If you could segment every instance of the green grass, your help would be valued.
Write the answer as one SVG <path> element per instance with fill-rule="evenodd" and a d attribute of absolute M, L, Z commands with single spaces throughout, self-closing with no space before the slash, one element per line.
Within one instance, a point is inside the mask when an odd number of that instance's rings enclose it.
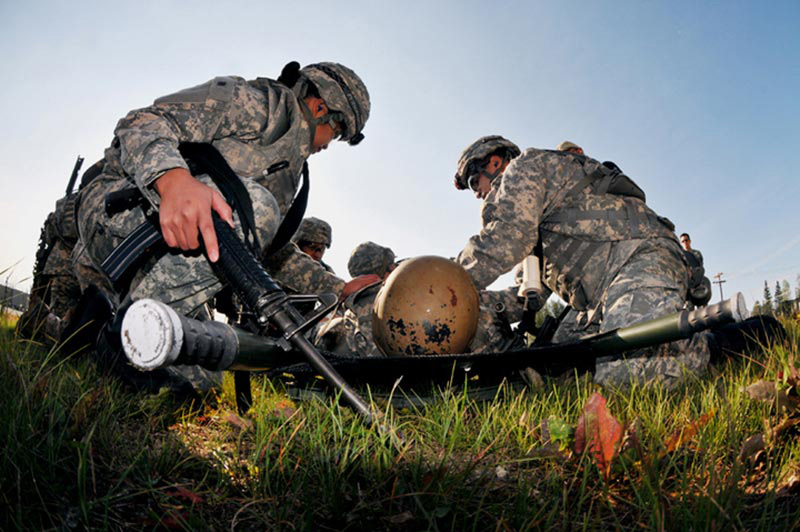
<path fill-rule="evenodd" d="M 602 390 L 612 414 L 634 431 L 639 441 L 614 459 L 609 477 L 603 476 L 590 455 L 542 452 L 542 422 L 562 420 L 574 427 L 586 400 L 597 388 L 585 377 L 547 381 L 544 388 L 477 404 L 456 389 L 424 409 L 394 410 L 384 407 L 390 425 L 403 434 L 403 442 L 394 446 L 389 436 L 364 426 L 351 411 L 326 400 L 292 404 L 277 384 L 254 379 L 255 405 L 244 421 L 234 415 L 232 379 L 198 411 L 192 411 L 165 395 L 133 394 L 97 372 L 91 361 L 15 340 L 8 320 L 0 328 L 0 443 L 3 447 L 0 470 L 0 529 L 366 530 L 608 530 L 785 530 L 800 527 L 800 444 L 797 427 L 768 437 L 765 449 L 754 456 L 739 458 L 744 440 L 784 421 L 788 414 L 750 398 L 742 389 L 757 380 L 787 378 L 791 356 L 798 351 L 800 327 L 789 322 L 790 345 L 770 348 L 762 360 L 729 362 L 707 376 L 670 391 L 655 386 L 624 391 Z M 706 415 L 706 420 L 672 452 L 665 450 L 669 436 Z"/>

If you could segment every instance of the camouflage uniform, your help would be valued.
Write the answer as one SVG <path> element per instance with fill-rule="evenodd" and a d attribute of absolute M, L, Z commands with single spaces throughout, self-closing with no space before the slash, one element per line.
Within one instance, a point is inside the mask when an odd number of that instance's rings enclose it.
<path fill-rule="evenodd" d="M 512 332 L 510 325 L 520 321 L 524 308 L 517 294 L 517 286 L 498 291 L 479 290 L 480 311 L 477 331 L 469 346 L 469 352 L 479 353 L 484 352 L 498 352 L 503 351 L 510 347 L 512 342 L 516 338 Z"/>
<path fill-rule="evenodd" d="M 82 247 L 77 256 L 78 271 L 99 272 L 99 265 L 128 234 L 145 221 L 145 210 L 137 207 L 108 217 L 103 202 L 109 193 L 135 185 L 147 200 L 151 209 L 158 210 L 160 199 L 152 184 L 169 169 L 189 167 L 176 148 L 182 141 L 210 143 L 218 150 L 243 182 L 252 201 L 257 235 L 263 251 L 273 238 L 298 189 L 303 165 L 310 153 L 313 132 L 299 95 L 285 85 L 265 78 L 248 81 L 238 77 L 218 77 L 206 83 L 157 99 L 153 105 L 130 113 L 118 123 L 112 145 L 106 150 L 104 171 L 82 190 L 78 217 Z M 131 299 L 154 298 L 168 304 L 184 315 L 196 315 L 222 286 L 203 255 L 173 250 L 159 258 L 150 260 L 134 277 L 127 297 Z M 302 273 L 294 276 L 287 284 L 297 292 L 324 291 L 340 292 L 345 283 L 293 246 L 286 252 L 287 260 L 294 254 Z M 369 112 L 368 94 L 362 84 L 351 88 L 366 106 L 360 109 L 356 122 L 347 114 L 346 129 L 351 138 L 361 130 Z M 339 65 L 320 63 L 299 71 L 317 86 L 320 93 L 331 90 L 317 71 L 346 68 Z M 125 294 L 118 294 L 105 278 L 102 287 L 117 304 Z M 207 174 L 194 177 L 207 185 L 216 188 Z M 235 229 L 243 236 L 238 216 L 234 214 Z M 268 173 L 270 167 L 282 169 Z"/>
<path fill-rule="evenodd" d="M 391 267 L 395 264 L 396 257 L 394 252 L 390 248 L 381 246 L 371 241 L 367 241 L 360 244 L 354 249 L 348 261 L 348 271 L 351 277 L 355 278 L 362 275 L 373 274 L 384 277 L 391 271 Z"/>
<path fill-rule="evenodd" d="M 75 216 L 77 194 L 71 194 L 57 201 L 55 210 L 49 214 L 42 229 L 42 240 L 35 270 L 28 310 L 19 319 L 18 330 L 22 336 L 32 339 L 43 325 L 46 338 L 52 341 L 58 341 L 64 325 L 68 320 L 80 297 L 80 287 L 72 266 L 71 255 L 78 238 L 78 231 Z"/>
<path fill-rule="evenodd" d="M 373 340 L 372 329 L 372 308 L 376 297 L 382 285 L 381 281 L 377 282 L 356 292 L 345 300 L 340 315 L 334 318 L 318 331 L 316 338 L 318 343 L 326 349 L 337 352 L 346 352 L 363 356 L 384 356 Z M 358 245 L 353 251 L 348 262 L 348 271 L 352 278 L 373 273 L 383 278 L 388 274 L 395 263 L 395 253 L 390 249 L 369 241 Z"/>
<path fill-rule="evenodd" d="M 479 288 L 483 288 L 534 251 L 537 241 L 541 238 L 543 260 L 542 282 L 573 307 L 553 339 L 562 341 L 596 331 L 604 331 L 657 317 L 680 310 L 685 299 L 688 279 L 680 248 L 669 221 L 656 215 L 642 200 L 631 196 L 596 192 L 587 186 L 575 191 L 576 186 L 601 166 L 597 160 L 565 153 L 528 149 L 510 163 L 504 172 L 495 179 L 482 207 L 483 230 L 470 239 L 457 261 L 467 269 Z M 702 372 L 710 358 L 704 337 L 698 335 L 690 342 L 677 342 L 645 354 L 673 356 L 654 356 L 623 361 L 598 361 L 595 379 L 601 383 L 623 384 L 633 380 L 669 380 L 681 378 L 684 369 L 692 373 Z"/>
<path fill-rule="evenodd" d="M 297 287 L 308 287 L 304 292 L 309 293 L 320 293 L 326 290 L 311 289 L 316 286 L 331 287 L 331 282 L 325 277 L 319 278 L 309 277 L 309 274 L 314 275 L 317 268 L 313 270 L 308 267 L 308 261 L 300 255 L 307 255 L 299 249 L 299 244 L 304 241 L 324 245 L 329 249 L 332 244 L 332 228 L 326 221 L 313 217 L 307 217 L 302 220 L 297 230 L 289 243 L 276 253 L 265 259 L 265 268 L 281 286 L 294 292 L 302 292 Z M 331 274 L 335 274 L 334 269 L 321 260 L 316 262 Z M 327 291 L 337 291 L 331 289 Z"/>
<path fill-rule="evenodd" d="M 350 353 L 368 356 L 382 356 L 382 353 L 374 341 L 372 331 L 372 311 L 374 303 L 382 284 L 377 283 L 354 294 L 345 301 L 345 313 L 319 333 L 318 340 L 326 334 L 325 347 L 333 351 L 343 351 L 345 346 Z M 485 352 L 498 351 L 509 345 L 513 337 L 509 325 L 520 320 L 523 309 L 517 296 L 517 287 L 512 287 L 501 291 L 480 291 L 480 312 L 478 330 L 469 347 L 470 352 Z M 364 242 L 355 248 L 348 262 L 348 270 L 352 277 L 369 274 L 374 274 L 384 277 L 390 272 L 390 268 L 395 262 L 395 254 L 391 249 L 372 242 Z"/>

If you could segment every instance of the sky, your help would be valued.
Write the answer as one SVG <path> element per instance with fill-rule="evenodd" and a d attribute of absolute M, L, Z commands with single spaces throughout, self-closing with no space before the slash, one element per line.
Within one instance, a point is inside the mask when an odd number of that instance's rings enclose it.
<path fill-rule="evenodd" d="M 615 161 L 647 194 L 648 204 L 692 237 L 694 246 L 702 251 L 708 276 L 722 272 L 724 295 L 741 290 L 750 304 L 762 297 L 763 283 L 788 280 L 794 291 L 800 276 L 800 233 L 798 227 L 800 116 L 800 1 L 626 1 L 546 2 L 542 1 L 378 2 L 161 1 L 112 2 L 0 0 L 0 63 L 5 80 L 0 89 L 0 277 L 16 288 L 28 289 L 41 224 L 63 194 L 77 154 L 89 165 L 100 158 L 112 139 L 115 123 L 130 110 L 148 105 L 156 98 L 222 75 L 276 77 L 286 62 L 338 61 L 360 74 L 371 94 L 372 108 L 363 143 L 353 148 L 341 142 L 310 158 L 311 190 L 307 213 L 333 225 L 333 245 L 323 259 L 345 278 L 348 255 L 358 243 L 369 240 L 388 246 L 401 258 L 429 254 L 454 257 L 480 228 L 480 200 L 453 187 L 452 178 L 460 152 L 479 136 L 499 133 L 522 147 L 553 148 L 564 139 L 578 143 L 594 158 Z M 511 277 L 503 276 L 493 287 L 507 287 Z"/>

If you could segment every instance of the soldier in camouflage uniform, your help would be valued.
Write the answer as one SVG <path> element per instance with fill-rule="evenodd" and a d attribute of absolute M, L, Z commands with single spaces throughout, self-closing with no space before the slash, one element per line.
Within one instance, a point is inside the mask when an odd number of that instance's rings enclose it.
<path fill-rule="evenodd" d="M 542 283 L 571 305 L 572 309 L 558 329 L 553 341 L 561 341 L 596 332 L 602 332 L 680 311 L 686 298 L 688 274 L 671 222 L 652 211 L 645 203 L 644 193 L 626 176 L 591 158 L 566 152 L 530 148 L 523 152 L 514 144 L 498 135 L 480 138 L 469 146 L 460 157 L 455 178 L 456 189 L 473 189 L 477 198 L 483 199 L 481 232 L 470 239 L 456 260 L 469 272 L 478 288 L 483 288 L 539 248 L 542 261 Z M 637 353 L 635 358 L 598 360 L 594 379 L 601 384 L 626 384 L 632 381 L 654 381 L 677 382 L 687 373 L 698 374 L 704 371 L 710 358 L 706 336 L 697 334 L 689 341 L 682 341 Z"/>
<path fill-rule="evenodd" d="M 17 326 L 18 333 L 25 338 L 33 338 L 43 333 L 46 343 L 55 343 L 59 338 L 64 325 L 68 320 L 80 297 L 80 288 L 72 267 L 71 255 L 78 238 L 77 224 L 75 218 L 77 194 L 71 194 L 57 201 L 55 210 L 49 214 L 42 229 L 40 248 L 37 255 L 28 310 L 21 316 Z"/>
<path fill-rule="evenodd" d="M 332 242 L 332 229 L 330 225 L 323 220 L 313 217 L 308 217 L 303 219 L 295 234 L 292 238 L 292 242 L 304 253 L 320 263 L 329 273 L 335 273 L 333 269 L 327 264 L 322 259 L 327 249 L 330 249 Z"/>
<path fill-rule="evenodd" d="M 208 175 L 193 176 L 177 148 L 180 142 L 208 143 L 217 149 L 244 184 L 252 202 L 257 236 L 263 252 L 273 239 L 298 190 L 305 160 L 337 138 L 355 145 L 363 138 L 362 130 L 369 116 L 370 102 L 366 86 L 353 71 L 337 63 L 315 63 L 300 69 L 298 63 L 289 63 L 277 81 L 263 78 L 248 81 L 238 77 L 219 77 L 198 86 L 156 99 L 153 105 L 132 111 L 118 123 L 112 145 L 106 150 L 104 170 L 81 193 L 78 215 L 82 247 L 76 259 L 80 278 L 82 269 L 99 273 L 102 261 L 136 228 L 145 221 L 147 210 L 157 211 L 164 240 L 173 250 L 146 263 L 135 275 L 127 292 L 118 292 L 106 278 L 101 287 L 115 303 L 152 297 L 171 306 L 182 315 L 197 315 L 222 286 L 207 261 L 217 261 L 219 250 L 211 219 L 212 209 L 243 237 L 241 223 Z M 286 246 L 294 267 L 293 274 L 280 281 L 295 292 L 310 293 L 325 291 L 341 294 L 358 286 L 348 285 L 294 246 Z M 136 186 L 148 204 L 109 216 L 103 206 L 108 193 Z M 202 237 L 208 260 L 196 251 L 200 246 L 198 235 Z"/>
<path fill-rule="evenodd" d="M 373 356 L 383 356 L 375 342 L 372 333 L 372 309 L 382 283 L 366 286 L 345 301 L 346 310 L 343 315 L 319 333 L 318 338 L 327 336 L 323 344 L 328 350 Z M 469 352 L 483 352 L 500 351 L 510 346 L 514 337 L 509 325 L 520 320 L 523 309 L 518 299 L 516 286 L 502 291 L 493 291 L 483 290 L 479 292 L 481 310 L 476 334 L 469 347 Z M 395 254 L 390 248 L 369 241 L 356 246 L 348 262 L 348 271 L 352 277 L 373 274 L 385 279 L 394 269 L 398 263 Z"/>
<path fill-rule="evenodd" d="M 579 146 L 571 141 L 565 140 L 559 144 L 556 148 L 557 151 L 563 151 L 580 155 L 584 155 L 584 150 Z"/>
<path fill-rule="evenodd" d="M 336 352 L 344 352 L 364 356 L 383 356 L 372 337 L 372 308 L 376 297 L 382 285 L 382 280 L 386 278 L 396 266 L 396 257 L 391 249 L 369 241 L 358 245 L 353 251 L 348 262 L 348 272 L 355 278 L 366 275 L 377 275 L 378 280 L 354 293 L 344 301 L 344 312 L 331 320 L 317 333 L 317 343 L 325 349 Z"/>

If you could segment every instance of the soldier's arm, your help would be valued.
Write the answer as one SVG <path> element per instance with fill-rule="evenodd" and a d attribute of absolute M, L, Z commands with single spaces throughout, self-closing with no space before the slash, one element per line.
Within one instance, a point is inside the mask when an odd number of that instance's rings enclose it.
<path fill-rule="evenodd" d="M 503 274 L 509 271 L 525 257 L 531 253 L 539 237 L 538 227 L 542 214 L 544 202 L 543 173 L 541 163 L 523 155 L 512 162 L 485 200 L 482 210 L 482 228 L 479 234 L 472 236 L 456 260 L 469 272 L 478 289 L 483 289 Z"/>
<path fill-rule="evenodd" d="M 212 209 L 233 226 L 232 211 L 220 194 L 193 178 L 178 150 L 179 142 L 209 142 L 229 135 L 252 136 L 265 121 L 264 105 L 260 104 L 241 78 L 216 78 L 210 82 L 156 100 L 152 106 L 131 112 L 118 123 L 115 134 L 120 144 L 122 165 L 148 200 L 159 209 L 161 229 L 168 245 L 186 250 L 198 248 L 198 229 L 203 236 L 210 260 L 215 261 L 218 255 L 216 238 L 211 221 Z"/>

